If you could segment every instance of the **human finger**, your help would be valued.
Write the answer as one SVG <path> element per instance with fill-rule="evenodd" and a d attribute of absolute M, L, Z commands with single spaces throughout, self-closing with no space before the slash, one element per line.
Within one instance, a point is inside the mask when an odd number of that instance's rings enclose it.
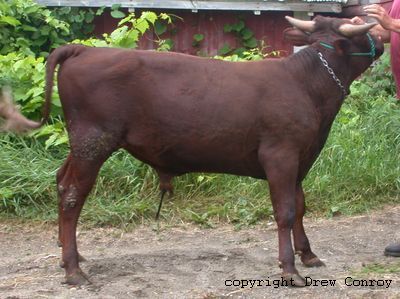
<path fill-rule="evenodd" d="M 363 9 L 366 13 L 371 14 L 378 14 L 382 15 L 386 14 L 386 12 L 384 8 L 378 5 L 368 5 L 370 6 L 365 6 Z"/>
<path fill-rule="evenodd" d="M 357 16 L 355 17 L 354 17 L 350 20 L 353 24 L 360 25 L 365 24 L 364 20 Z"/>

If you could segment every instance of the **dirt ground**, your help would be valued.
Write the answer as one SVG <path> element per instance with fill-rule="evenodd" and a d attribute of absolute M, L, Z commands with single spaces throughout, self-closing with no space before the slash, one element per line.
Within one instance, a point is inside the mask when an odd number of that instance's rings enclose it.
<path fill-rule="evenodd" d="M 391 298 L 400 298 L 400 258 L 383 257 L 383 247 L 394 240 L 400 241 L 400 206 L 386 208 L 370 214 L 354 217 L 336 217 L 332 219 L 305 220 L 305 226 L 314 252 L 326 263 L 326 267 L 309 269 L 298 263 L 297 268 L 302 275 L 312 278 L 314 284 L 317 279 L 335 280 L 335 286 L 310 286 L 303 288 L 293 288 L 275 285 L 273 281 L 281 279 L 277 261 L 277 233 L 275 223 L 235 231 L 231 226 L 222 226 L 212 229 L 203 229 L 189 225 L 173 227 L 163 227 L 158 231 L 150 227 L 140 227 L 129 233 L 116 229 L 95 229 L 79 231 L 79 251 L 88 260 L 81 265 L 94 284 L 78 288 L 61 284 L 65 273 L 59 266 L 60 249 L 56 245 L 57 227 L 47 225 L 17 225 L 9 223 L 0 223 L 0 298 L 191 298 Z M 377 271 L 363 273 L 364 266 L 378 263 L 384 270 L 382 274 Z M 361 278 L 376 286 L 357 286 Z M 243 288 L 236 286 L 241 280 L 249 285 Z M 397 269 L 393 274 L 385 270 Z"/>

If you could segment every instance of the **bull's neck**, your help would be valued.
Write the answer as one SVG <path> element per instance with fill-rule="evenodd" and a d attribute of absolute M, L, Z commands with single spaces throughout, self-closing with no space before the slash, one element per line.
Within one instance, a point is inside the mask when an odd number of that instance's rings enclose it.
<path fill-rule="evenodd" d="M 302 81 L 307 80 L 305 85 L 312 99 L 316 101 L 316 106 L 336 105 L 338 110 L 345 97 L 349 92 L 349 88 L 354 76 L 346 58 L 340 60 L 331 50 L 320 49 L 310 46 L 289 57 L 287 61 L 292 66 L 293 74 L 294 76 L 298 76 L 298 80 Z M 322 53 L 322 59 L 320 58 L 318 53 Z"/>

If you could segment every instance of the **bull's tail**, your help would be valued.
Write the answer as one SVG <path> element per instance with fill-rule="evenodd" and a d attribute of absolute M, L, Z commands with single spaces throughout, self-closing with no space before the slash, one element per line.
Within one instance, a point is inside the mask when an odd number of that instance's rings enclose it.
<path fill-rule="evenodd" d="M 56 67 L 59 63 L 61 65 L 66 59 L 77 55 L 85 49 L 85 47 L 80 45 L 66 45 L 55 50 L 50 54 L 47 60 L 46 73 L 46 79 L 45 100 L 42 113 L 42 120 L 39 122 L 32 121 L 24 117 L 13 103 L 10 88 L 3 88 L 3 93 L 0 97 L 0 117 L 4 118 L 5 121 L 0 129 L 0 130 L 18 133 L 29 131 L 33 129 L 39 128 L 45 123 L 46 123 L 49 117 L 51 109 L 51 100 L 53 85 L 54 75 Z"/>
<path fill-rule="evenodd" d="M 0 96 L 0 117 L 4 119 L 4 121 L 0 127 L 0 131 L 7 131 L 11 132 L 20 133 L 41 127 L 41 123 L 29 120 L 21 114 L 17 106 L 13 102 L 12 93 L 10 87 L 2 87 L 2 93 Z"/>

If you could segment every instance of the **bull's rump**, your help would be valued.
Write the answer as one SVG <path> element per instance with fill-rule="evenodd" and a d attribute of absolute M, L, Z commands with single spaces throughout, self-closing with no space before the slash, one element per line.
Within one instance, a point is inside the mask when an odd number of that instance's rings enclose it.
<path fill-rule="evenodd" d="M 258 150 L 261 143 L 265 146 L 275 144 L 280 140 L 290 141 L 299 146 L 298 138 L 305 115 L 298 112 L 293 91 L 282 87 L 282 81 L 288 74 L 277 59 L 257 62 L 235 63 L 206 59 L 182 54 L 100 48 L 87 48 L 82 53 L 65 61 L 59 73 L 59 90 L 67 123 L 72 131 L 74 126 L 89 124 L 107 132 L 112 131 L 116 136 L 120 134 L 122 139 L 121 146 L 127 149 L 136 157 L 157 168 L 167 170 L 177 174 L 195 171 L 223 172 L 264 178 L 264 172 L 258 161 Z"/>

